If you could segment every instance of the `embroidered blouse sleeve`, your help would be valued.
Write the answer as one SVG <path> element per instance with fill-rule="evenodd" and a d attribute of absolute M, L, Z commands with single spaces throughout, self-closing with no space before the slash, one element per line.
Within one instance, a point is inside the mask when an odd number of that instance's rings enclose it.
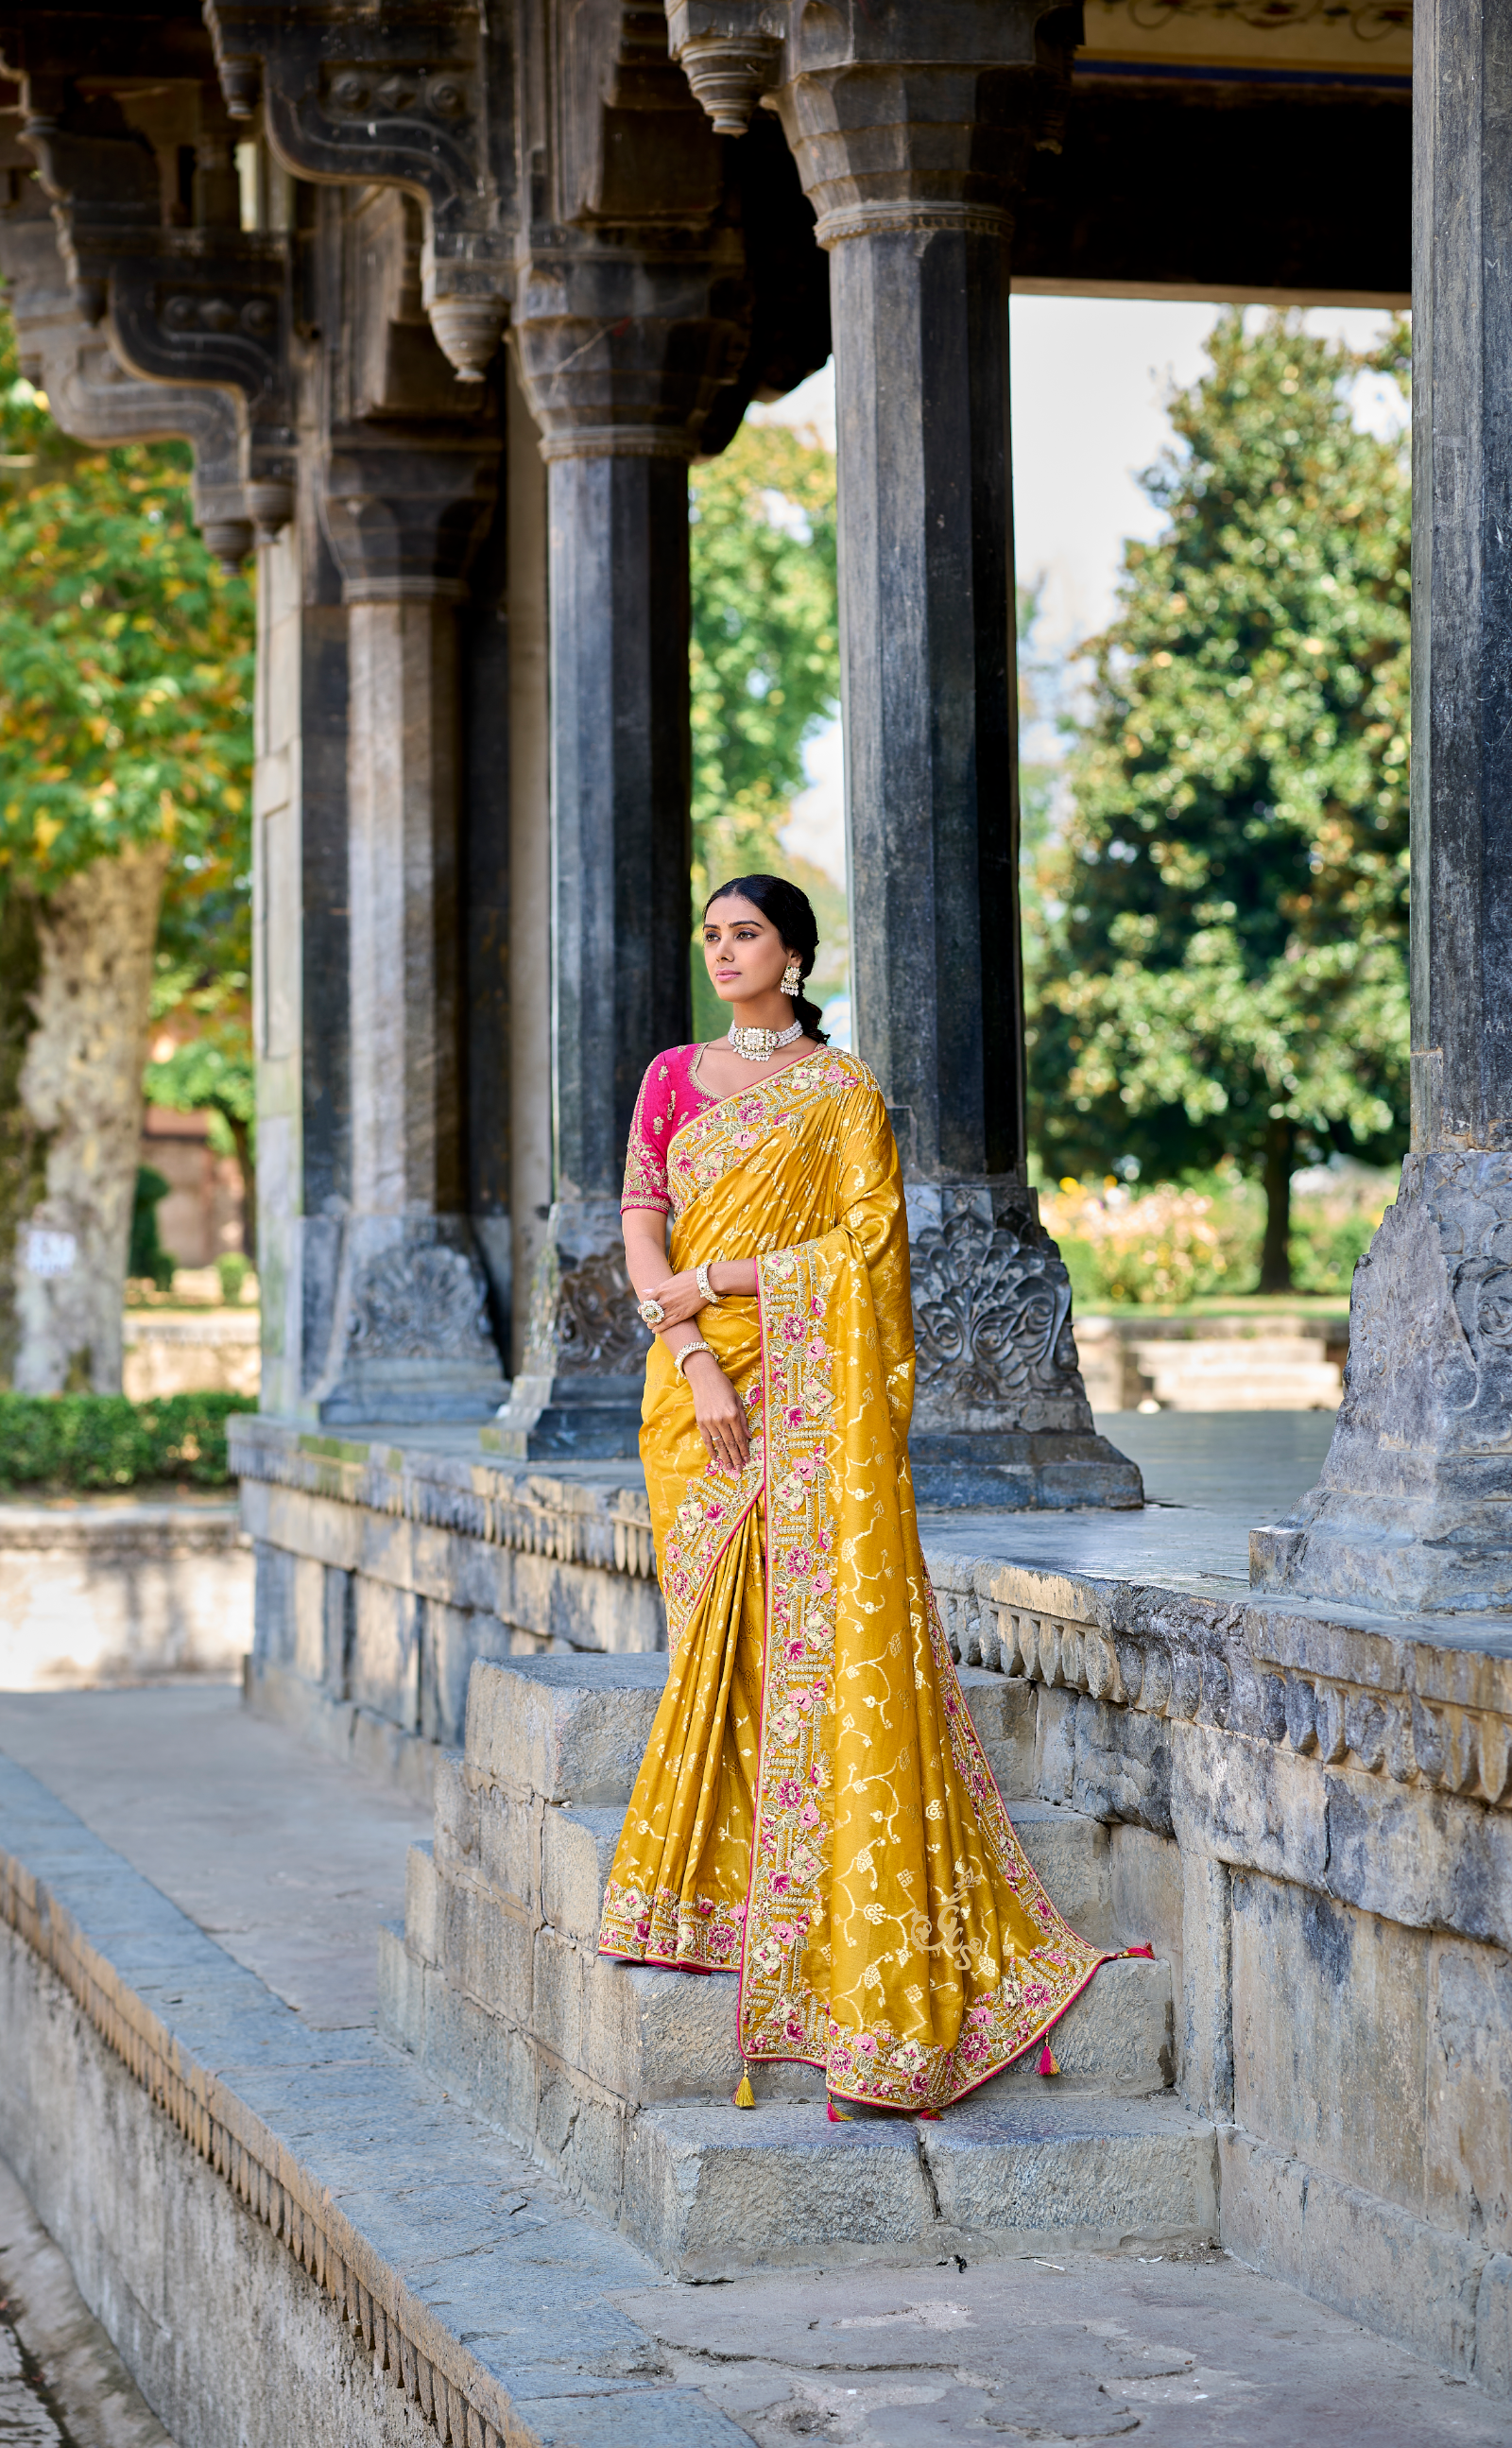
<path fill-rule="evenodd" d="M 649 1209 L 664 1215 L 672 1211 L 667 1182 L 666 1147 L 674 1126 L 676 1088 L 673 1068 L 664 1055 L 652 1062 L 642 1081 L 629 1135 L 622 1210 Z"/>

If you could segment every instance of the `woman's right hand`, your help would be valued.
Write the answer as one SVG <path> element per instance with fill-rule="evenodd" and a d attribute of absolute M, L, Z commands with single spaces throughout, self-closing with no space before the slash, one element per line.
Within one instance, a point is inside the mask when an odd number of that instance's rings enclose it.
<path fill-rule="evenodd" d="M 712 1463 L 737 1477 L 749 1459 L 751 1439 L 745 1409 L 736 1389 L 713 1354 L 696 1352 L 686 1363 L 684 1375 L 693 1391 L 696 1420 Z"/>

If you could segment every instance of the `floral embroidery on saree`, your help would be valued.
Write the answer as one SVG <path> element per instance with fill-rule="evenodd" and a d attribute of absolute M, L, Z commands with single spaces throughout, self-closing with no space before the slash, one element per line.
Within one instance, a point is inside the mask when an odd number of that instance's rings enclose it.
<path fill-rule="evenodd" d="M 728 1970 L 737 1965 L 745 1915 L 744 1904 L 728 1905 L 700 1895 L 688 1900 L 670 1887 L 650 1892 L 611 1881 L 605 1887 L 598 1951 L 634 1960 L 668 1966 Z"/>
<path fill-rule="evenodd" d="M 793 1123 L 850 1087 L 871 1081 L 871 1075 L 857 1058 L 837 1050 L 820 1049 L 818 1054 L 707 1108 L 679 1128 L 667 1152 L 666 1181 L 673 1213 L 679 1216 L 732 1170 L 741 1167 L 760 1173 L 777 1151 L 764 1146 L 775 1133 L 786 1136 Z"/>

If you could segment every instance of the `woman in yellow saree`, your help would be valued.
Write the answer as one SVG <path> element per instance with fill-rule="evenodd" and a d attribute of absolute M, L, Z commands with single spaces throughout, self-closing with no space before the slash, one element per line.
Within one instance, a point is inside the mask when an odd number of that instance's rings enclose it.
<path fill-rule="evenodd" d="M 906 1212 L 896 1147 L 878 1085 L 857 1057 L 826 1046 L 800 991 L 817 943 L 808 899 L 781 879 L 750 876 L 719 889 L 705 913 L 705 951 L 716 988 L 736 1009 L 729 1045 L 670 1049 L 646 1073 L 631 1139 L 623 1204 L 628 1268 L 655 1339 L 648 1358 L 641 1447 L 668 1625 L 670 1671 L 604 1896 L 601 1953 L 695 1971 L 738 1968 L 738 2043 L 748 2062 L 794 2058 L 824 2069 L 829 2095 L 915 2113 L 936 2112 L 994 2075 L 1045 2035 L 1105 1958 L 1063 1923 L 1018 1844 L 965 1705 L 922 1558 L 907 1452 L 914 1364 Z"/>

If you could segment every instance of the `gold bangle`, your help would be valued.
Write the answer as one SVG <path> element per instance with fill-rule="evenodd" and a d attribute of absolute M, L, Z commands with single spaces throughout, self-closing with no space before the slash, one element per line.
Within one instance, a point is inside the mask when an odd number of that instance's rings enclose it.
<path fill-rule="evenodd" d="M 685 1384 L 684 1364 L 688 1358 L 699 1352 L 705 1352 L 711 1356 L 715 1356 L 710 1346 L 700 1339 L 690 1343 L 678 1350 L 673 1356 L 675 1366 Z"/>
<path fill-rule="evenodd" d="M 702 1262 L 695 1268 L 695 1280 L 701 1297 L 705 1304 L 712 1306 L 722 1306 L 722 1297 L 714 1291 L 709 1281 L 709 1262 Z"/>

